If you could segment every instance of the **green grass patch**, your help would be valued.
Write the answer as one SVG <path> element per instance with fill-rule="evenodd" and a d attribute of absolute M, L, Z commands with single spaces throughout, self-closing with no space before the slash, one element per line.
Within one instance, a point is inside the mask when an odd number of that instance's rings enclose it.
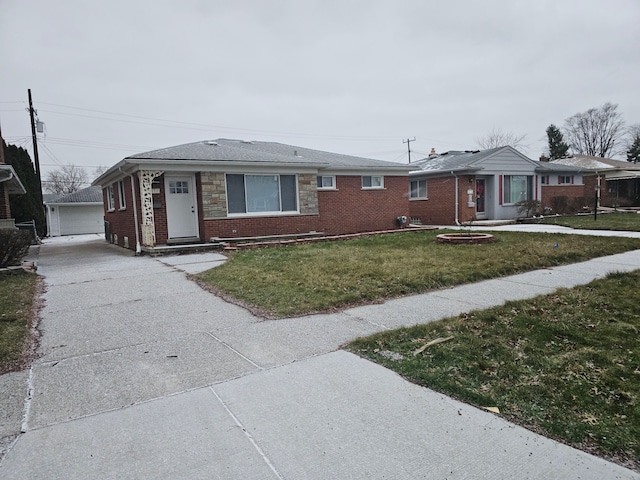
<path fill-rule="evenodd" d="M 584 215 L 549 217 L 543 219 L 538 223 L 557 225 L 580 229 L 605 230 L 628 231 L 640 231 L 640 214 L 632 213 L 599 213 L 595 219 L 593 214 Z"/>
<path fill-rule="evenodd" d="M 195 276 L 198 280 L 218 291 L 262 312 L 268 316 L 281 317 L 324 311 L 452 286 L 547 267 L 581 261 L 596 257 L 640 248 L 640 239 L 512 232 L 499 232 L 496 243 L 483 245 L 461 245 L 439 244 L 435 242 L 436 235 L 442 231 L 422 231 L 374 236 L 366 238 L 335 242 L 326 242 L 284 247 L 236 251 L 226 264 Z"/>
<path fill-rule="evenodd" d="M 33 305 L 37 279 L 37 275 L 28 273 L 21 274 L 0 275 L 0 373 L 4 373 L 13 369 L 21 362 L 28 342 L 33 309 Z"/>
<path fill-rule="evenodd" d="M 640 469 L 640 350 L 637 343 L 640 330 L 640 270 L 629 274 L 613 274 L 582 287 L 560 290 L 554 294 L 525 301 L 509 302 L 503 306 L 469 313 L 429 324 L 382 333 L 354 341 L 347 346 L 349 350 L 392 369 L 411 381 L 480 407 L 499 407 L 501 416 L 537 432 L 635 468 Z M 434 339 L 447 337 L 454 339 L 434 345 L 414 356 L 416 349 Z"/>

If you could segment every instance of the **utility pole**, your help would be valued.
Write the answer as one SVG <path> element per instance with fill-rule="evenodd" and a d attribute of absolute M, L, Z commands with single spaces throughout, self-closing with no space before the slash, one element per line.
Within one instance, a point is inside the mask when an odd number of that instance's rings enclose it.
<path fill-rule="evenodd" d="M 411 157 L 410 142 L 414 141 L 416 140 L 415 136 L 413 139 L 409 139 L 409 138 L 405 141 L 404 139 L 403 142 L 407 144 L 408 152 L 408 160 L 410 164 L 411 162 Z"/>
<path fill-rule="evenodd" d="M 32 100 L 31 89 L 28 89 L 29 110 L 31 125 L 34 159 L 36 174 L 38 180 L 39 186 L 39 197 L 41 204 L 43 200 L 42 184 L 40 168 L 38 152 L 37 143 L 36 127 L 34 117 L 38 113 L 33 109 Z"/>

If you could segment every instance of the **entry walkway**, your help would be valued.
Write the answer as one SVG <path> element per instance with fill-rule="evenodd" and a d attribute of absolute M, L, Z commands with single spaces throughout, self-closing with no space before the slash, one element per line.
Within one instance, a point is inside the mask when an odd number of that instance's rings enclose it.
<path fill-rule="evenodd" d="M 6 454 L 0 466 L 0 478 L 87 479 L 159 478 L 174 479 L 209 479 L 446 478 L 450 479 L 573 478 L 640 478 L 636 473 L 527 431 L 496 416 L 410 383 L 382 367 L 339 349 L 340 345 L 356 337 L 399 326 L 415 324 L 591 281 L 613 271 L 640 269 L 640 250 L 575 264 L 350 309 L 340 313 L 265 321 L 201 289 L 185 276 L 218 265 L 224 257 L 212 253 L 169 257 L 133 257 L 131 253 L 90 237 L 49 242 L 41 247 L 38 272 L 44 275 L 47 288 L 42 316 L 41 356 L 27 372 L 0 376 L 2 390 L 11 394 L 3 424 Z"/>

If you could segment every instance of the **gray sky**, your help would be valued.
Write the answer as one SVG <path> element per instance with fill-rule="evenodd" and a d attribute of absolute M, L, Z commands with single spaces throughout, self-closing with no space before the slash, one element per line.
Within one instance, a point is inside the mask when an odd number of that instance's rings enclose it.
<path fill-rule="evenodd" d="M 640 0 L 453 0 L 445 1 L 425 0 L 106 0 L 0 0 L 0 120 L 5 141 L 31 149 L 26 89 L 31 88 L 39 119 L 46 123 L 46 135 L 40 135 L 39 150 L 43 174 L 64 163 L 85 166 L 93 179 L 93 166 L 109 167 L 128 155 L 157 148 L 216 138 L 276 141 L 311 148 L 407 163 L 406 138 L 417 138 L 411 144 L 413 160 L 427 155 L 432 147 L 439 151 L 476 148 L 476 140 L 494 129 L 527 135 L 527 156 L 537 159 L 546 146 L 545 130 L 551 122 L 561 127 L 567 117 L 608 102 L 616 103 L 627 124 L 640 124 Z"/>

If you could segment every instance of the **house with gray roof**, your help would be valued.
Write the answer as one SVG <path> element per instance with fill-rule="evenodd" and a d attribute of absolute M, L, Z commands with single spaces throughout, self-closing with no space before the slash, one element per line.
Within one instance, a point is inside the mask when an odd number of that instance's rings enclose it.
<path fill-rule="evenodd" d="M 511 220 L 523 215 L 519 212 L 518 203 L 525 201 L 538 201 L 544 204 L 544 193 L 554 194 L 545 185 L 558 188 L 558 181 L 582 188 L 581 168 L 553 165 L 533 160 L 509 145 L 481 151 L 453 151 L 440 154 L 433 153 L 428 157 L 412 163 L 409 177 L 410 218 L 425 224 L 451 225 L 464 223 L 474 220 Z"/>
<path fill-rule="evenodd" d="M 158 246 L 174 244 L 199 243 L 229 239 L 283 235 L 325 234 L 330 235 L 398 228 L 396 218 L 408 215 L 407 191 L 409 166 L 396 163 L 321 151 L 273 142 L 218 139 L 170 147 L 128 156 L 98 177 L 92 184 L 102 187 L 107 234 L 112 243 L 138 251 L 152 251 Z"/>
<path fill-rule="evenodd" d="M 582 169 L 589 180 L 587 189 L 592 196 L 597 184 L 600 205 L 612 207 L 627 206 L 640 206 L 640 164 L 620 160 L 575 154 L 570 156 L 550 161 L 548 165 L 570 166 Z"/>
<path fill-rule="evenodd" d="M 47 236 L 58 236 L 97 233 L 104 234 L 104 215 L 102 189 L 95 186 L 91 186 L 67 195 L 46 195 L 44 200 L 47 222 Z"/>

